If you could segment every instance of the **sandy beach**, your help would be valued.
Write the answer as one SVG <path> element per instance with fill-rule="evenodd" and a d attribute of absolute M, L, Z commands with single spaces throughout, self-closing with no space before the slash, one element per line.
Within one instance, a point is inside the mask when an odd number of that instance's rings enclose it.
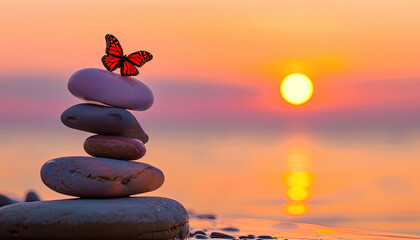
<path fill-rule="evenodd" d="M 209 214 L 198 214 L 190 213 L 191 238 L 196 239 L 222 238 L 227 239 L 268 239 L 291 240 L 299 239 L 306 240 L 352 240 L 356 239 L 361 240 L 378 240 L 387 239 L 391 240 L 414 239 L 420 239 L 420 235 L 403 234 L 377 231 L 371 231 L 356 229 L 331 227 L 312 224 L 297 223 L 282 221 L 278 221 L 259 218 L 254 218 L 235 216 L 221 216 Z"/>

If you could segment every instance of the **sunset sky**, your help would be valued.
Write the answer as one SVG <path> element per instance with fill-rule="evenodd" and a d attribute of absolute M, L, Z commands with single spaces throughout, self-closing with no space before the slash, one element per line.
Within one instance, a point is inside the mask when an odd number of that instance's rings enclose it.
<path fill-rule="evenodd" d="M 33 104 L 37 105 L 37 111 L 45 111 L 42 117 L 56 115 L 56 108 L 60 109 L 73 99 L 68 95 L 57 94 L 64 86 L 63 82 L 77 69 L 89 67 L 103 68 L 100 58 L 104 53 L 105 44 L 104 35 L 110 32 L 119 38 L 126 53 L 142 50 L 150 51 L 156 58 L 141 69 L 140 79 L 152 86 L 157 95 L 156 106 L 144 117 L 161 118 L 163 114 L 183 121 L 216 120 L 223 116 L 223 122 L 244 119 L 258 123 L 266 121 L 287 122 L 291 115 L 298 118 L 315 117 L 309 121 L 311 125 L 332 122 L 339 125 L 358 124 L 385 128 L 398 126 L 411 127 L 419 118 L 419 114 L 412 112 L 419 107 L 420 99 L 417 95 L 420 89 L 418 64 L 420 53 L 418 46 L 420 35 L 416 30 L 420 28 L 419 1 L 353 1 L 345 4 L 335 1 L 275 1 L 260 3 L 249 1 L 184 1 L 180 2 L 162 1 L 128 1 L 116 5 L 114 1 L 25 1 L 21 2 L 9 1 L 3 3 L 1 15 L 2 31 L 0 69 L 2 120 L 12 119 L 25 115 L 33 116 Z M 307 75 L 315 82 L 314 98 L 298 111 L 280 98 L 278 84 L 288 73 L 299 72 Z M 197 120 L 197 111 L 201 119 Z"/>
<path fill-rule="evenodd" d="M 155 94 L 155 104 L 147 111 L 134 113 L 151 139 L 145 160 L 162 168 L 167 176 L 164 189 L 155 193 L 174 197 L 199 210 L 276 218 L 272 209 L 279 210 L 285 202 L 282 174 L 288 171 L 288 154 L 298 150 L 311 159 L 307 170 L 313 172 L 316 180 L 313 188 L 313 210 L 307 221 L 332 224 L 340 212 L 351 217 L 353 207 L 364 209 L 358 217 L 387 223 L 367 225 L 371 229 L 388 230 L 393 217 L 404 212 L 411 223 L 390 230 L 413 232 L 410 224 L 420 223 L 420 189 L 418 172 L 420 116 L 420 1 L 406 0 L 372 0 L 338 1 L 334 0 L 266 1 L 102 1 L 2 1 L 0 12 L 0 150 L 0 190 L 19 196 L 30 187 L 40 191 L 46 199 L 64 198 L 43 186 L 39 177 L 39 168 L 49 159 L 66 155 L 84 155 L 81 146 L 88 134 L 66 128 L 60 122 L 60 115 L 67 108 L 80 102 L 67 91 L 67 82 L 72 73 L 83 68 L 104 68 L 100 59 L 105 53 L 105 35 L 111 33 L 119 39 L 126 54 L 145 49 L 154 55 L 153 60 L 143 66 L 137 78 L 149 86 Z M 286 75 L 297 72 L 305 74 L 314 82 L 314 96 L 305 104 L 294 106 L 283 100 L 279 91 L 280 82 Z M 229 190 L 244 201 L 229 197 L 227 202 L 213 205 L 214 199 Z M 254 189 L 258 197 L 247 198 L 248 187 Z M 245 186 L 237 179 L 257 179 Z M 346 205 L 346 196 L 369 196 L 356 198 Z M 199 192 L 200 188 L 209 190 L 213 198 Z M 213 186 L 226 184 L 221 191 Z M 396 192 L 410 194 L 398 198 Z M 194 184 L 181 184 L 195 178 Z M 278 209 L 271 207 L 279 199 Z M 191 171 L 184 169 L 189 164 Z"/>

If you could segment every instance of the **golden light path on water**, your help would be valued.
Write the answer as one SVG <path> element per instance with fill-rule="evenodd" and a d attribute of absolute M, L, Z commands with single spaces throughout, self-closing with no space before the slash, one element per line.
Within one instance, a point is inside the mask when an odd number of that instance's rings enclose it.
<path fill-rule="evenodd" d="M 309 158 L 306 152 L 300 149 L 297 149 L 290 152 L 288 156 L 288 165 L 289 171 L 283 175 L 283 180 L 287 188 L 285 192 L 287 199 L 291 201 L 287 203 L 284 208 L 286 213 L 297 216 L 302 215 L 308 212 L 309 208 L 307 204 L 302 201 L 308 200 L 311 196 L 311 191 L 310 187 L 314 184 L 314 177 L 312 173 L 307 170 L 309 163 Z"/>
<path fill-rule="evenodd" d="M 286 204 L 284 210 L 285 208 L 286 213 L 293 215 L 302 215 L 308 212 L 309 208 L 308 208 L 307 204 L 304 203 L 299 201 L 293 201 Z"/>

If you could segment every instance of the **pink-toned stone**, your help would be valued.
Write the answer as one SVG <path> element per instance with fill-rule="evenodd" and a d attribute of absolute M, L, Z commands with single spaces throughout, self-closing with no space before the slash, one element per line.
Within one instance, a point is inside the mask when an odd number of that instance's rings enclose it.
<path fill-rule="evenodd" d="M 143 143 L 139 140 L 131 138 L 118 136 L 102 135 L 95 135 L 86 139 L 84 143 L 84 148 L 86 152 L 92 156 L 97 157 L 117 159 L 124 160 L 134 160 L 139 159 L 145 155 L 146 149 Z"/>
<path fill-rule="evenodd" d="M 91 68 L 86 68 L 76 72 L 69 78 L 68 87 L 69 91 L 76 97 L 86 101 L 100 103 L 111 106 L 140 111 L 148 109 L 152 106 L 154 99 L 152 91 L 143 83 L 132 77 L 125 77 L 118 74 L 101 69 Z"/>
<path fill-rule="evenodd" d="M 72 196 L 92 198 L 117 197 L 123 197 L 136 194 L 148 192 L 158 189 L 164 183 L 164 176 L 161 170 L 145 163 L 102 158 L 76 156 L 72 157 L 64 157 L 53 159 L 44 164 L 41 170 L 41 178 L 44 184 L 56 192 Z"/>

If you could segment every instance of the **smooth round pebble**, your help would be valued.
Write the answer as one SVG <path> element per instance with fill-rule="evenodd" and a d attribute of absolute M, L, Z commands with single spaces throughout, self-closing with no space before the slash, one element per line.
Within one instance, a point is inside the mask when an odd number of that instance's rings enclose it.
<path fill-rule="evenodd" d="M 72 196 L 91 198 L 116 197 L 122 197 L 152 191 L 157 189 L 164 183 L 164 175 L 161 170 L 145 163 L 119 160 L 104 158 L 84 157 L 76 156 L 74 157 L 64 157 L 53 159 L 45 163 L 41 170 L 41 178 L 44 184 L 56 192 Z"/>
<path fill-rule="evenodd" d="M 148 137 L 134 116 L 127 110 L 120 108 L 102 106 L 91 104 L 77 104 L 64 111 L 61 116 L 61 120 L 64 125 L 71 128 L 103 135 L 115 135 L 138 139 L 144 143 L 148 142 Z"/>
<path fill-rule="evenodd" d="M 4 195 L 0 194 L 0 207 L 8 205 L 13 204 L 19 203 L 19 201 L 17 201 L 8 197 Z"/>
<path fill-rule="evenodd" d="M 239 239 L 254 239 L 257 237 L 254 235 L 248 234 L 250 235 L 244 236 L 240 236 Z"/>
<path fill-rule="evenodd" d="M 34 192 L 33 191 L 29 191 L 26 195 L 25 200 L 25 202 L 40 201 L 40 197 Z"/>
<path fill-rule="evenodd" d="M 262 235 L 257 237 L 260 239 L 275 239 L 277 238 L 270 236 L 266 235 Z"/>
<path fill-rule="evenodd" d="M 99 199 L 77 199 L 30 202 L 14 204 L 0 209 L 0 239 L 64 239 L 71 240 L 75 239 L 88 240 L 92 239 L 111 240 L 152 239 L 186 239 L 189 231 L 189 221 L 187 212 L 183 206 L 175 200 L 159 197 L 131 197 L 129 198 Z"/>
<path fill-rule="evenodd" d="M 68 90 L 76 97 L 91 102 L 97 102 L 108 105 L 122 108 L 142 111 L 151 107 L 154 101 L 153 93 L 147 85 L 132 77 L 124 77 L 118 74 L 101 69 L 93 68 L 85 68 L 87 69 L 82 69 L 74 73 L 70 78 L 68 82 Z"/>
<path fill-rule="evenodd" d="M 233 236 L 218 232 L 212 232 L 210 236 L 212 238 L 218 238 L 231 239 L 235 239 L 235 237 Z"/>
<path fill-rule="evenodd" d="M 200 234 L 195 234 L 194 237 L 196 239 L 210 239 L 208 236 Z"/>
<path fill-rule="evenodd" d="M 199 234 L 203 235 L 207 235 L 204 231 L 200 230 L 196 231 L 192 234 L 194 235 Z"/>
<path fill-rule="evenodd" d="M 139 159 L 145 155 L 146 149 L 144 145 L 141 141 L 136 139 L 118 136 L 102 135 L 95 135 L 86 139 L 84 143 L 84 148 L 87 153 L 92 156 L 97 157 L 117 159 L 124 160 L 134 160 Z"/>
<path fill-rule="evenodd" d="M 237 228 L 231 227 L 226 227 L 228 228 L 224 228 L 220 229 L 223 231 L 234 232 L 238 232 L 241 231 Z"/>

